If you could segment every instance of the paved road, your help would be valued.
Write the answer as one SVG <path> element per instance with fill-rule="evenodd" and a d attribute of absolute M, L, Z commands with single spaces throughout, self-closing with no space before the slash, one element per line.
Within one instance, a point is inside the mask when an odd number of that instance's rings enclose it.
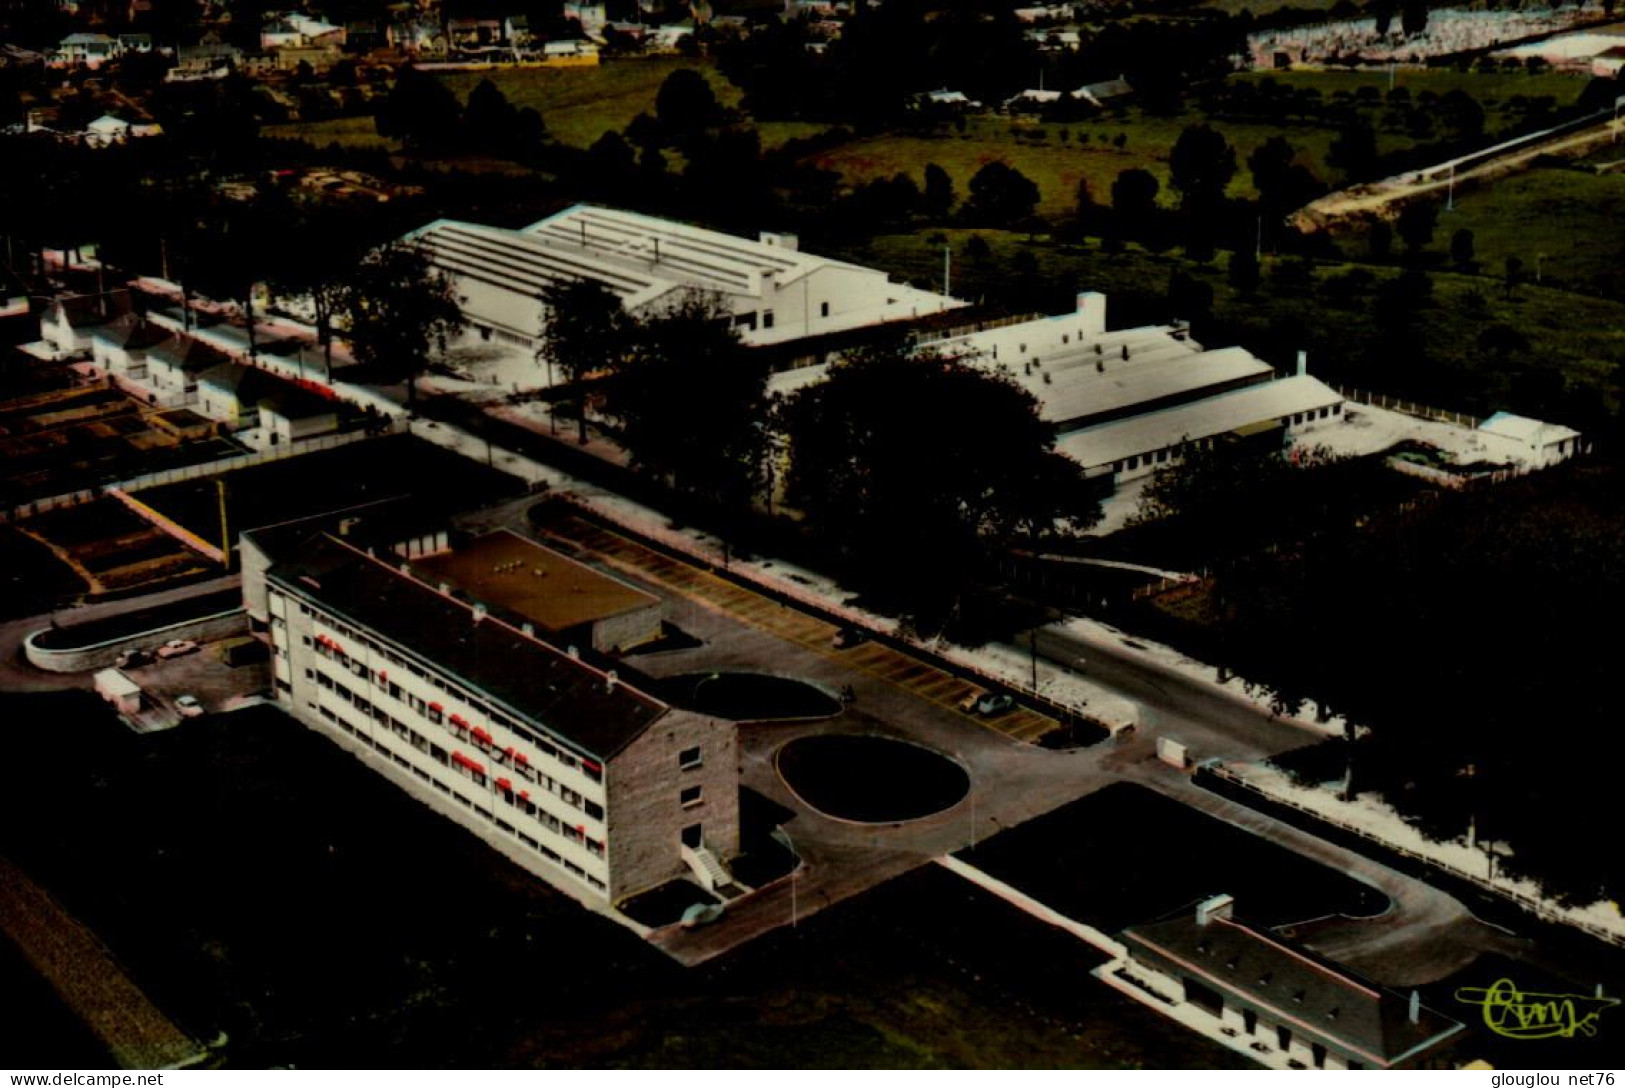
<path fill-rule="evenodd" d="M 240 576 L 228 575 L 151 594 L 117 601 L 106 602 L 0 623 L 0 690 L 12 692 L 35 692 L 90 688 L 94 684 L 90 673 L 54 674 L 34 669 L 23 660 L 21 646 L 27 635 L 49 626 L 54 618 L 58 622 L 83 622 L 147 609 L 177 601 L 229 589 L 240 585 Z"/>
<path fill-rule="evenodd" d="M 1189 776 L 1154 760 L 1127 767 L 1124 777 L 1374 887 L 1390 899 L 1389 909 L 1363 919 L 1335 916 L 1292 927 L 1290 935 L 1316 951 L 1388 986 L 1409 986 L 1429 983 L 1453 974 L 1486 950 L 1510 951 L 1518 942 L 1478 919 L 1459 900 L 1432 885 L 1199 786 Z M 1246 904 L 1238 904 L 1238 910 L 1245 916 Z"/>
<path fill-rule="evenodd" d="M 1325 228 L 1343 218 L 1384 213 L 1389 206 L 1427 197 L 1446 197 L 1452 189 L 1458 189 L 1476 181 L 1487 180 L 1531 166 L 1540 158 L 1549 155 L 1583 155 L 1597 145 L 1617 138 L 1620 121 L 1604 120 L 1583 131 L 1518 147 L 1475 167 L 1450 176 L 1448 162 L 1342 190 L 1316 200 L 1293 214 L 1289 219 L 1293 225 L 1308 232 Z"/>
<path fill-rule="evenodd" d="M 1086 638 L 1048 628 L 1039 628 L 1033 640 L 1040 656 L 1050 663 L 1076 671 L 1141 705 L 1141 731 L 1170 735 L 1186 743 L 1198 760 L 1213 756 L 1238 759 L 1258 759 L 1316 742 L 1319 735 L 1273 716 L 1233 692 L 1172 669 L 1115 638 Z"/>

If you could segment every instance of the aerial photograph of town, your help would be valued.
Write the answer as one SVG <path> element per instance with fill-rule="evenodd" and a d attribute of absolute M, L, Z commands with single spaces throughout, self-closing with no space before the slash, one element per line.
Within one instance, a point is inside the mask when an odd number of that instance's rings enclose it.
<path fill-rule="evenodd" d="M 0 0 L 0 1064 L 11 1084 L 163 1085 L 162 1078 L 67 1080 L 57 1071 L 628 1070 L 1564 1070 L 1580 1076 L 1480 1083 L 1611 1086 L 1625 1059 L 1625 903 L 1619 619 L 1625 615 L 1625 10 L 1587 0 Z"/>

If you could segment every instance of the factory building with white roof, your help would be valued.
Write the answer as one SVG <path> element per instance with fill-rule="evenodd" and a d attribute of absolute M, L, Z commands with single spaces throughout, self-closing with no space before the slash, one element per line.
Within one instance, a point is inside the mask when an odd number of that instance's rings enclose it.
<path fill-rule="evenodd" d="M 1107 331 L 1105 295 L 1090 291 L 1079 295 L 1076 311 L 932 341 L 926 347 L 942 355 L 1005 374 L 1037 399 L 1041 418 L 1057 427 L 1057 449 L 1079 461 L 1087 475 L 1130 479 L 1177 460 L 1196 444 L 1210 445 L 1228 435 L 1244 437 L 1275 430 L 1289 435 L 1315 422 L 1341 418 L 1344 397 L 1300 368 L 1296 375 L 1278 379 L 1269 365 L 1238 346 L 1206 351 L 1180 326 L 1156 326 Z M 817 365 L 774 375 L 769 390 L 783 395 L 823 379 L 828 367 Z"/>
<path fill-rule="evenodd" d="M 799 251 L 796 236 L 764 232 L 755 240 L 635 213 L 580 204 L 519 230 L 439 219 L 406 238 L 422 247 L 436 267 L 453 278 L 467 320 L 481 337 L 533 349 L 541 337 L 545 319 L 540 297 L 552 285 L 584 280 L 604 284 L 634 315 L 657 312 L 695 289 L 722 297 L 747 345 L 770 345 L 878 324 L 914 319 L 966 305 L 958 300 L 890 281 L 884 272 Z"/>

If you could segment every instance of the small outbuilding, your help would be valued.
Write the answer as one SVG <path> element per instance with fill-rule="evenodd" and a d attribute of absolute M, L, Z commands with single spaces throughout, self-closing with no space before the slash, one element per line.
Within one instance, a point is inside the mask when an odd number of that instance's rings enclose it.
<path fill-rule="evenodd" d="M 1488 448 L 1533 468 L 1546 467 L 1568 459 L 1581 452 L 1581 434 L 1571 428 L 1505 412 L 1497 412 L 1478 426 L 1478 433 Z"/>
<path fill-rule="evenodd" d="M 94 677 L 95 692 L 122 714 L 131 715 L 139 713 L 144 706 L 144 693 L 140 686 L 118 668 L 107 668 L 96 673 Z"/>

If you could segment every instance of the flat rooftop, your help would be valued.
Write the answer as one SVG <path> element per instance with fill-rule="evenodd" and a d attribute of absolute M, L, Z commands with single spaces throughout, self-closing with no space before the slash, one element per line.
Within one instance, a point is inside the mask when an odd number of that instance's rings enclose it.
<path fill-rule="evenodd" d="M 478 620 L 469 604 L 455 599 L 327 535 L 317 535 L 298 550 L 297 558 L 272 565 L 268 580 L 290 591 L 311 597 L 327 609 L 418 656 L 590 756 L 608 760 L 668 711 L 666 704 L 623 683 L 609 684 L 603 673 L 494 619 Z"/>
<path fill-rule="evenodd" d="M 455 551 L 413 560 L 413 569 L 426 579 L 446 581 L 475 599 L 528 620 L 549 631 L 556 632 L 659 605 L 659 598 L 506 529 L 482 536 Z"/>

